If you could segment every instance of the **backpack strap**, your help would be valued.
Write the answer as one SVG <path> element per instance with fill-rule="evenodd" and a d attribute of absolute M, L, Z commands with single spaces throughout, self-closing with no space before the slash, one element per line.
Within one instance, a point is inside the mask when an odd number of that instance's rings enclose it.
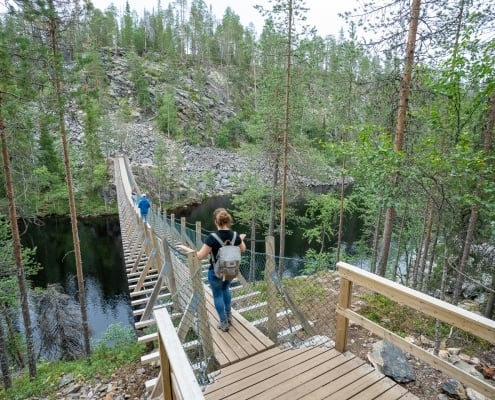
<path fill-rule="evenodd" d="M 211 232 L 211 234 L 218 242 L 222 247 L 225 245 L 224 242 L 222 242 L 220 238 L 215 232 Z"/>
<path fill-rule="evenodd" d="M 217 241 L 222 247 L 225 246 L 226 243 L 222 242 L 220 238 L 215 232 L 211 232 L 211 234 Z M 230 242 L 231 245 L 235 245 L 236 238 L 237 236 L 237 232 L 235 231 L 233 231 L 233 237 Z"/>
<path fill-rule="evenodd" d="M 237 235 L 236 231 L 233 231 L 233 237 L 230 243 L 231 245 L 235 245 L 235 243 Z"/>

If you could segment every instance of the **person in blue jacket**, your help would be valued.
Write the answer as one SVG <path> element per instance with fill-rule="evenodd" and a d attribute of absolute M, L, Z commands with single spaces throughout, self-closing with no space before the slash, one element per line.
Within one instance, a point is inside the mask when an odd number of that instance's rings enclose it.
<path fill-rule="evenodd" d="M 147 218 L 148 212 L 151 206 L 150 202 L 147 197 L 145 193 L 143 193 L 137 205 L 138 209 L 139 208 L 142 220 L 145 224 L 147 222 Z"/>

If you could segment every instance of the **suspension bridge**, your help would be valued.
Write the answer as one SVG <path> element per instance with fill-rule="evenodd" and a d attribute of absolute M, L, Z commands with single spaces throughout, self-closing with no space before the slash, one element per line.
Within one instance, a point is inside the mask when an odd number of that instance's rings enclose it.
<path fill-rule="evenodd" d="M 364 286 L 436 318 L 446 321 L 495 344 L 495 326 L 494 322 L 343 263 L 339 263 L 340 285 L 337 305 L 330 305 L 319 282 L 309 285 L 295 279 L 283 280 L 278 272 L 273 237 L 266 238 L 266 254 L 247 252 L 243 256 L 242 273 L 232 286 L 233 323 L 227 333 L 216 328 L 218 321 L 207 279 L 208 261 L 200 262 L 194 253 L 185 254 L 176 248 L 179 243 L 196 249 L 200 247 L 205 236 L 198 221 L 190 228 L 185 218 L 175 219 L 174 215 L 162 215 L 152 207 L 147 222 L 143 223 L 131 197 L 132 188 L 138 188 L 127 159 L 122 156 L 116 158 L 114 166 L 123 249 L 138 340 L 156 349 L 142 357 L 142 362 L 157 365 L 157 377 L 145 383 L 150 399 L 212 400 L 217 399 L 312 399 L 412 400 L 418 398 L 346 349 L 350 321 L 389 341 L 490 398 L 495 398 L 494 386 L 466 373 L 357 314 L 352 309 L 352 283 Z M 330 327 L 315 309 L 337 312 L 337 324 Z M 300 303 L 310 303 L 310 309 L 304 309 Z"/>

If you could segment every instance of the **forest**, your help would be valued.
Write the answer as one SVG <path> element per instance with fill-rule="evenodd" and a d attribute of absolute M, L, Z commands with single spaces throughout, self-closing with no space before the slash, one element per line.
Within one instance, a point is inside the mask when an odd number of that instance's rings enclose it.
<path fill-rule="evenodd" d="M 284 256 L 287 218 L 291 218 L 291 203 L 302 189 L 290 183 L 295 172 L 324 181 L 332 170 L 341 184 L 335 192 L 308 194 L 306 217 L 312 224 L 304 235 L 316 247 L 306 254 L 313 272 L 343 260 L 353 263 L 353 255 L 343 251 L 342 233 L 350 214 L 358 212 L 364 229 L 354 253 L 368 255 L 370 271 L 457 304 L 467 295 L 481 299 L 480 313 L 493 319 L 495 296 L 495 182 L 493 139 L 495 119 L 495 7 L 492 1 L 470 0 L 384 0 L 371 2 L 343 16 L 347 27 L 338 37 L 322 37 L 305 22 L 305 0 L 274 0 L 272 9 L 258 8 L 266 21 L 261 32 L 241 25 L 239 16 L 228 7 L 219 19 L 203 0 L 178 0 L 161 4 L 139 15 L 128 5 L 120 15 L 114 6 L 99 11 L 90 1 L 42 0 L 4 0 L 4 12 L 0 16 L 0 141 L 2 157 L 0 276 L 1 293 L 0 356 L 4 385 L 8 386 L 9 366 L 25 367 L 18 340 L 26 345 L 29 373 L 35 375 L 35 356 L 25 278 L 37 269 L 30 250 L 20 247 L 19 219 L 32 220 L 44 215 L 71 214 L 76 262 L 79 258 L 77 217 L 86 213 L 117 212 L 110 179 L 111 155 L 125 150 L 124 125 L 137 118 L 152 120 L 158 133 L 154 155 L 155 179 L 159 186 L 181 187 L 180 161 L 167 152 L 166 142 L 208 145 L 245 154 L 257 154 L 268 160 L 270 180 L 262 180 L 255 174 L 246 174 L 237 184 L 237 218 L 258 231 L 280 237 L 280 257 Z M 129 86 L 117 93 L 111 87 L 107 67 L 115 53 L 125 59 Z M 214 103 L 205 100 L 213 76 L 224 84 Z M 21 308 L 25 335 L 21 338 L 11 315 Z M 221 119 L 218 111 L 226 103 L 234 111 Z M 82 318 L 84 327 L 84 287 L 80 285 Z"/>

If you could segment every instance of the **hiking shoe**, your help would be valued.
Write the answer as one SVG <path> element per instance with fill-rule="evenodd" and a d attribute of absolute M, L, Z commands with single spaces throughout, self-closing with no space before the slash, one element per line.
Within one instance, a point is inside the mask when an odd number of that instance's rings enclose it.
<path fill-rule="evenodd" d="M 232 323 L 232 314 L 230 313 L 228 313 L 226 314 L 227 320 L 230 326 Z"/>
<path fill-rule="evenodd" d="M 224 332 L 227 332 L 229 329 L 229 324 L 227 320 L 223 321 L 220 321 L 217 326 L 218 328 Z"/>

